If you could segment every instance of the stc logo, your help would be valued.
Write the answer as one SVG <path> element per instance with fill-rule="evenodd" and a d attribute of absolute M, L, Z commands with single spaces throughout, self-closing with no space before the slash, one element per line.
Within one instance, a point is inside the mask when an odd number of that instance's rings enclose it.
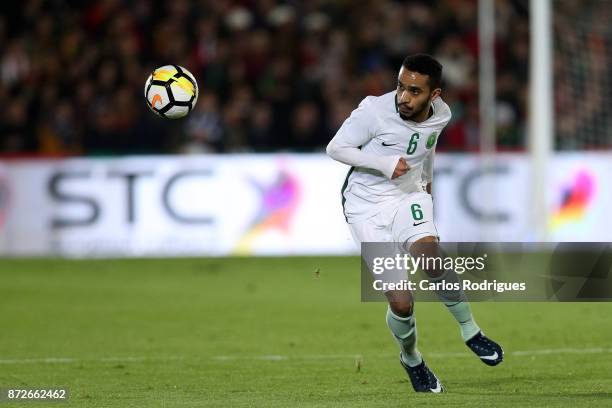
<path fill-rule="evenodd" d="M 286 234 L 289 234 L 289 227 L 295 211 L 300 199 L 300 189 L 299 180 L 286 170 L 280 169 L 273 183 L 265 185 L 251 179 L 251 183 L 255 189 L 259 194 L 260 201 L 258 210 L 250 224 L 236 246 L 234 253 L 239 254 L 249 254 L 257 238 L 266 232 L 272 230 L 278 230 Z"/>
<path fill-rule="evenodd" d="M 109 204 L 108 200 L 102 200 L 94 195 L 85 191 L 75 191 L 74 183 L 88 184 L 98 182 L 106 182 L 99 177 L 121 184 L 125 193 L 118 197 L 113 197 L 112 201 L 124 207 L 125 221 L 129 226 L 141 222 L 151 222 L 142 219 L 137 210 L 142 199 L 137 192 L 137 184 L 150 180 L 159 185 L 159 196 L 156 200 L 164 214 L 176 223 L 186 225 L 214 225 L 217 217 L 215 213 L 209 213 L 205 210 L 198 214 L 183 212 L 172 198 L 174 192 L 181 189 L 180 184 L 187 180 L 203 182 L 215 180 L 218 176 L 211 168 L 203 169 L 178 170 L 161 179 L 153 169 L 147 170 L 126 169 L 121 171 L 115 170 L 94 174 L 91 170 L 75 171 L 58 171 L 52 174 L 47 185 L 49 195 L 58 209 L 63 206 L 77 206 L 82 209 L 77 212 L 58 211 L 51 219 L 51 228 L 58 229 L 92 226 L 102 218 L 105 205 Z M 271 184 L 262 184 L 250 179 L 251 186 L 258 193 L 259 199 L 258 210 L 248 225 L 239 246 L 249 247 L 254 239 L 263 232 L 274 229 L 287 233 L 291 219 L 299 202 L 300 195 L 299 182 L 294 176 L 283 170 L 279 170 L 276 178 Z M 215 194 L 210 190 L 207 194 Z"/>
<path fill-rule="evenodd" d="M 54 229 L 94 225 L 100 218 L 102 210 L 101 203 L 87 193 L 68 191 L 67 184 L 77 181 L 92 182 L 95 176 L 88 170 L 82 171 L 59 171 L 51 175 L 48 184 L 48 191 L 53 201 L 59 205 L 78 205 L 87 208 L 84 215 L 57 215 L 52 218 L 51 225 Z M 174 221 L 181 224 L 214 224 L 214 216 L 205 214 L 197 215 L 182 214 L 172 203 L 171 196 L 179 181 L 189 178 L 209 178 L 213 176 L 213 171 L 208 169 L 199 170 L 182 170 L 172 174 L 169 178 L 162 183 L 161 196 L 161 205 L 164 212 Z M 113 170 L 106 173 L 105 177 L 118 180 L 124 184 L 126 193 L 125 205 L 126 223 L 133 224 L 137 221 L 136 212 L 136 204 L 137 198 L 135 187 L 139 179 L 155 177 L 154 171 L 143 170 L 139 171 L 133 170 L 117 171 Z"/>
<path fill-rule="evenodd" d="M 554 211 L 551 218 L 551 225 L 553 229 L 561 226 L 567 223 L 581 221 L 584 217 L 589 206 L 593 202 L 596 187 L 594 177 L 587 170 L 582 170 L 575 174 L 573 181 L 568 185 L 563 186 L 560 193 L 560 201 L 558 207 Z"/>

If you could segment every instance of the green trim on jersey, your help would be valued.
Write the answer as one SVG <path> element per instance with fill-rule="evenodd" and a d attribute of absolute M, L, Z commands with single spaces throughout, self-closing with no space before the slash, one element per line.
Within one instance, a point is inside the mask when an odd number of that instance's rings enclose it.
<path fill-rule="evenodd" d="M 431 149 L 434 145 L 436 142 L 437 136 L 437 132 L 433 132 L 429 137 L 427 141 L 426 147 L 427 149 Z"/>
<path fill-rule="evenodd" d="M 342 204 L 343 212 L 345 219 L 348 223 L 348 219 L 345 213 L 345 205 L 346 199 L 344 195 L 344 193 L 348 185 L 348 183 L 350 176 L 356 168 L 352 165 L 351 167 L 347 173 L 345 180 L 341 189 Z"/>

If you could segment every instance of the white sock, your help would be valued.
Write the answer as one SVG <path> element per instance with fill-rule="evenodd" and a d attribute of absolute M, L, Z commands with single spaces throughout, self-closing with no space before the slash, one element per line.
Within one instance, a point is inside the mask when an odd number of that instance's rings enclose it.
<path fill-rule="evenodd" d="M 421 355 L 416 346 L 417 344 L 417 338 L 416 321 L 413 315 L 406 317 L 402 317 L 395 315 L 389 307 L 387 311 L 386 320 L 389 328 L 400 347 L 402 361 L 409 366 L 413 367 L 420 364 L 423 361 Z"/>
<path fill-rule="evenodd" d="M 481 330 L 474 320 L 469 303 L 466 301 L 460 301 L 458 302 L 445 302 L 445 305 L 449 311 L 460 325 L 461 334 L 464 341 L 468 340 L 478 333 Z"/>

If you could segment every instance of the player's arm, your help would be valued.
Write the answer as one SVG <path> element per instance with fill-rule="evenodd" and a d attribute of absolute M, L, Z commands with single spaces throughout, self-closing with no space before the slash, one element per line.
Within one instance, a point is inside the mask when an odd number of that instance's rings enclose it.
<path fill-rule="evenodd" d="M 366 98 L 351 114 L 345 121 L 334 137 L 327 146 L 326 151 L 329 156 L 335 160 L 351 166 L 373 169 L 378 171 L 385 175 L 389 179 L 401 176 L 407 172 L 408 166 L 405 160 L 399 155 L 386 156 L 371 154 L 363 152 L 360 148 L 372 139 L 375 135 L 375 131 L 376 119 L 373 114 L 368 108 L 369 103 Z"/>

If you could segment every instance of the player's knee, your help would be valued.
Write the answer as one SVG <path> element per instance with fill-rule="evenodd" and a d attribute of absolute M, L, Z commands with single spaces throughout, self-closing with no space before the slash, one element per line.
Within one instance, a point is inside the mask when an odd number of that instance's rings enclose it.
<path fill-rule="evenodd" d="M 413 256 L 423 255 L 428 256 L 436 256 L 438 253 L 438 241 L 437 237 L 433 236 L 426 236 L 412 243 L 410 247 L 410 251 Z"/>
<path fill-rule="evenodd" d="M 439 277 L 444 273 L 444 269 L 440 262 L 436 262 L 437 260 L 443 258 L 439 245 L 437 237 L 433 236 L 427 236 L 415 241 L 410 248 L 410 252 L 413 257 L 423 257 L 428 260 L 422 267 L 423 271 L 431 278 L 435 278 Z"/>
<path fill-rule="evenodd" d="M 403 317 L 410 317 L 413 313 L 414 302 L 411 299 L 410 301 L 394 302 L 390 302 L 390 307 L 392 311 L 396 316 Z"/>
<path fill-rule="evenodd" d="M 402 246 L 403 250 L 409 253 L 414 257 L 423 256 L 421 255 L 430 256 L 434 254 L 438 244 L 438 238 L 435 236 L 427 236 L 414 241 L 410 238 L 402 242 Z"/>

